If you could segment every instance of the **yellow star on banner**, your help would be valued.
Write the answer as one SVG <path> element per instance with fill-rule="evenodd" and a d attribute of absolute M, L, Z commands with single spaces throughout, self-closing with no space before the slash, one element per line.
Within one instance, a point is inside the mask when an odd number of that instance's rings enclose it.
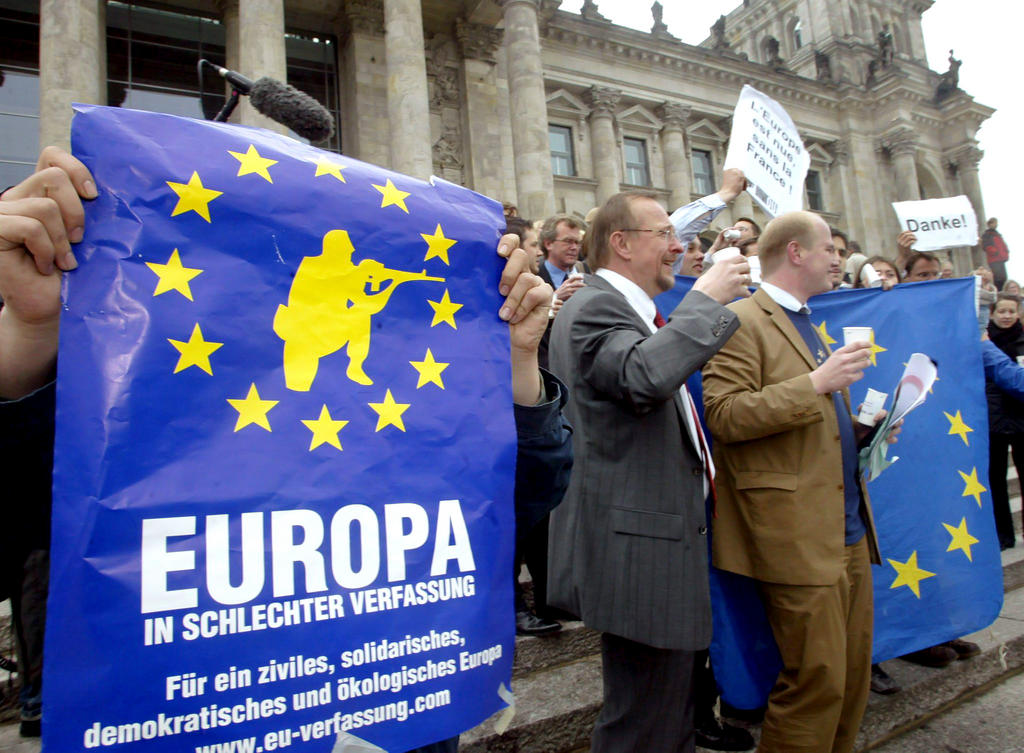
<path fill-rule="evenodd" d="M 914 593 L 920 599 L 920 593 L 919 582 L 924 579 L 935 576 L 937 574 L 925 570 L 918 567 L 917 560 L 917 553 L 915 549 L 906 563 L 902 563 L 896 560 L 888 559 L 888 561 L 897 572 L 897 576 L 889 588 L 894 589 L 900 586 L 908 586 Z"/>
<path fill-rule="evenodd" d="M 253 424 L 263 428 L 269 432 L 272 431 L 267 416 L 270 409 L 277 405 L 279 401 L 261 399 L 255 384 L 251 383 L 246 397 L 241 399 L 227 399 L 227 402 L 239 413 L 234 430 L 236 432 L 248 425 Z"/>
<path fill-rule="evenodd" d="M 224 193 L 204 187 L 197 172 L 193 171 L 188 183 L 184 184 L 170 181 L 166 184 L 179 196 L 178 201 L 171 215 L 172 217 L 190 211 L 194 211 L 202 217 L 209 223 L 211 219 L 208 206 L 210 202 Z"/>
<path fill-rule="evenodd" d="M 184 342 L 172 339 L 167 340 L 179 351 L 180 355 L 173 373 L 178 373 L 191 366 L 196 366 L 208 374 L 213 374 L 209 359 L 211 354 L 222 347 L 223 343 L 206 341 L 197 322 L 188 341 Z"/>
<path fill-rule="evenodd" d="M 961 497 L 974 496 L 979 507 L 981 507 L 980 493 L 988 491 L 979 481 L 977 477 L 977 470 L 975 466 L 969 475 L 962 471 L 958 471 L 965 483 L 965 487 Z"/>
<path fill-rule="evenodd" d="M 874 336 L 874 332 L 872 331 L 870 342 L 871 350 L 869 358 L 872 365 L 877 367 L 877 362 L 876 357 L 878 353 L 885 352 L 887 349 L 878 345 L 875 341 Z"/>
<path fill-rule="evenodd" d="M 951 541 L 946 551 L 962 550 L 970 561 L 972 561 L 972 554 L 970 548 L 973 544 L 979 543 L 979 540 L 974 537 L 967 531 L 966 522 L 966 518 L 962 518 L 958 528 L 945 523 L 943 525 L 952 537 Z"/>
<path fill-rule="evenodd" d="M 416 386 L 417 390 L 428 383 L 434 383 L 442 389 L 444 389 L 444 385 L 441 377 L 442 372 L 451 364 L 436 361 L 429 347 L 423 361 L 410 361 L 410 364 L 416 369 L 419 374 L 418 382 Z"/>
<path fill-rule="evenodd" d="M 828 334 L 826 327 L 827 321 L 822 321 L 820 325 L 813 325 L 818 332 L 822 340 L 826 347 L 830 346 L 838 342 Z"/>
<path fill-rule="evenodd" d="M 368 404 L 379 416 L 375 431 L 378 432 L 387 426 L 392 425 L 404 432 L 405 430 L 402 414 L 409 408 L 411 404 L 402 404 L 395 401 L 389 388 L 383 402 Z"/>
<path fill-rule="evenodd" d="M 950 422 L 950 427 L 948 435 L 959 435 L 963 441 L 965 445 L 969 446 L 969 442 L 966 434 L 973 432 L 973 429 L 967 425 L 963 420 L 959 409 L 955 415 L 943 412 L 946 417 Z"/>
<path fill-rule="evenodd" d="M 457 241 L 445 237 L 440 224 L 438 222 L 434 234 L 425 234 L 421 233 L 421 237 L 428 243 L 428 249 L 424 261 L 428 261 L 433 258 L 440 258 L 446 265 L 450 264 L 448 255 L 448 251 Z"/>
<path fill-rule="evenodd" d="M 154 297 L 166 292 L 173 290 L 177 291 L 189 300 L 194 301 L 189 285 L 190 281 L 204 271 L 200 269 L 184 267 L 181 262 L 178 249 L 175 248 L 166 264 L 147 262 L 147 266 L 158 276 L 158 282 L 153 294 Z"/>
<path fill-rule="evenodd" d="M 325 175 L 335 176 L 339 181 L 343 183 L 347 182 L 341 171 L 347 167 L 322 158 L 315 161 L 316 169 L 314 177 L 319 177 Z"/>
<path fill-rule="evenodd" d="M 312 431 L 312 436 L 309 449 L 311 451 L 322 444 L 329 444 L 339 450 L 343 449 L 338 437 L 338 432 L 350 422 L 346 420 L 333 420 L 326 405 L 324 403 L 318 418 L 314 420 L 302 420 L 303 424 Z"/>
<path fill-rule="evenodd" d="M 428 300 L 428 302 L 434 311 L 434 316 L 430 326 L 432 327 L 442 322 L 449 324 L 453 329 L 457 329 L 454 317 L 454 314 L 464 305 L 455 303 L 450 300 L 448 289 L 446 289 L 440 302 L 436 302 Z"/>
<path fill-rule="evenodd" d="M 405 204 L 405 200 L 411 193 L 402 191 L 395 187 L 391 180 L 387 179 L 386 184 L 383 186 L 372 184 L 374 188 L 381 192 L 382 198 L 381 208 L 393 205 L 397 206 L 408 215 L 409 212 Z"/>
<path fill-rule="evenodd" d="M 278 161 L 263 157 L 259 154 L 254 145 L 250 144 L 246 153 L 233 152 L 229 150 L 229 154 L 239 160 L 240 166 L 237 175 L 239 177 L 250 174 L 255 174 L 259 175 L 269 182 L 273 182 L 269 172 L 268 168 L 278 163 Z"/>

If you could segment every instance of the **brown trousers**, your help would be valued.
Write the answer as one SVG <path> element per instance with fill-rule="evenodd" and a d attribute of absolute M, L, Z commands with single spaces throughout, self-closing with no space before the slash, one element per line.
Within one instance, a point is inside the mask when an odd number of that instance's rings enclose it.
<path fill-rule="evenodd" d="M 798 586 L 759 582 L 761 597 L 782 657 L 783 667 L 770 694 L 758 753 L 851 753 L 869 695 L 873 623 L 872 579 L 866 538 L 844 549 L 845 569 L 838 582 L 831 586 Z"/>

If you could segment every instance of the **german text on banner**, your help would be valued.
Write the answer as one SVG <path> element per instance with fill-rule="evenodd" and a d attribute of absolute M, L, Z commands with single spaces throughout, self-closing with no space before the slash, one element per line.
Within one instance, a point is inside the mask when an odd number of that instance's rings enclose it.
<path fill-rule="evenodd" d="M 871 362 L 863 378 L 849 388 L 854 413 L 870 388 L 892 394 L 912 352 L 926 353 L 937 362 L 939 377 L 925 403 L 910 414 L 888 458 L 900 458 L 868 486 L 883 564 L 872 567 L 875 618 L 873 660 L 881 661 L 977 631 L 993 622 L 1001 610 L 1003 593 L 1001 560 L 988 485 L 988 417 L 972 278 L 898 285 L 895 289 L 840 290 L 810 299 L 811 317 L 823 342 L 833 349 L 843 344 L 843 326 L 870 326 L 873 330 Z M 713 631 L 712 659 L 724 699 L 741 709 L 763 706 L 781 665 L 778 653 L 753 580 L 712 568 Z M 675 288 L 657 299 L 658 309 L 668 316 L 693 281 L 680 276 Z"/>
<path fill-rule="evenodd" d="M 505 706 L 512 661 L 512 487 L 515 453 L 506 326 L 497 318 L 499 260 L 494 251 L 503 220 L 497 203 L 444 181 L 422 182 L 256 129 L 104 107 L 78 106 L 71 133 L 74 151 L 94 173 L 100 196 L 88 205 L 80 268 L 67 276 L 59 361 L 52 570 L 46 655 L 44 749 L 58 753 L 90 749 L 122 751 L 401 751 L 458 734 Z"/>
<path fill-rule="evenodd" d="M 748 85 L 744 84 L 734 113 L 729 147 L 723 167 L 742 169 L 748 181 L 748 190 L 760 206 L 772 217 L 802 208 L 804 183 L 810 162 L 810 157 L 791 118 L 780 104 Z"/>
<path fill-rule="evenodd" d="M 894 202 L 892 206 L 896 213 L 902 230 L 913 232 L 918 238 L 912 248 L 917 251 L 930 251 L 961 246 L 972 246 L 978 243 L 978 224 L 974 209 L 968 197 L 963 195 L 953 197 L 903 202 Z"/>

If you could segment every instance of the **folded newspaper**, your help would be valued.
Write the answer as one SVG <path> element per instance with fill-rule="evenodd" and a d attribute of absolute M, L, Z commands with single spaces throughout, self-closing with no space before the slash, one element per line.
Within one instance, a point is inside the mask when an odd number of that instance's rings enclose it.
<path fill-rule="evenodd" d="M 894 456 L 890 461 L 887 457 L 889 445 L 886 439 L 892 427 L 913 410 L 923 403 L 937 376 L 937 365 L 930 357 L 921 353 L 913 353 L 907 363 L 905 369 L 893 393 L 892 404 L 869 444 L 859 452 L 859 464 L 861 472 L 867 474 L 867 481 L 873 481 L 887 468 L 900 458 Z"/>

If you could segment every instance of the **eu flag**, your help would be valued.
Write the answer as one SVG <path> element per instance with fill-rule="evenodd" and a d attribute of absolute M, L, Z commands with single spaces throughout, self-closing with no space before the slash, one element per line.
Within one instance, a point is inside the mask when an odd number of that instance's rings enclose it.
<path fill-rule="evenodd" d="M 823 342 L 833 348 L 843 345 L 843 326 L 871 326 L 874 334 L 871 362 L 863 378 L 849 388 L 854 411 L 870 387 L 892 395 L 911 353 L 922 352 L 938 364 L 938 379 L 925 403 L 908 416 L 898 442 L 887 454 L 900 459 L 868 485 L 883 563 L 873 568 L 875 613 L 873 660 L 878 662 L 973 632 L 993 623 L 1002 606 L 1002 569 L 987 480 L 988 458 L 987 407 L 972 278 L 899 285 L 893 289 L 841 290 L 810 299 L 811 317 Z M 781 664 L 752 580 L 711 568 L 714 625 L 712 656 L 724 699 L 740 709 L 763 706 Z M 692 279 L 679 277 L 675 288 L 657 299 L 659 309 L 668 313 L 692 284 Z"/>
<path fill-rule="evenodd" d="M 503 222 L 499 204 L 445 181 L 424 182 L 305 145 L 267 131 L 114 108 L 78 106 L 72 129 L 73 152 L 93 171 L 100 196 L 88 205 L 80 269 L 66 277 L 59 358 L 51 597 L 47 634 L 45 749 L 218 750 L 401 751 L 460 733 L 505 706 L 512 661 L 512 484 L 515 454 L 506 327 L 498 318 L 496 242 Z"/>

